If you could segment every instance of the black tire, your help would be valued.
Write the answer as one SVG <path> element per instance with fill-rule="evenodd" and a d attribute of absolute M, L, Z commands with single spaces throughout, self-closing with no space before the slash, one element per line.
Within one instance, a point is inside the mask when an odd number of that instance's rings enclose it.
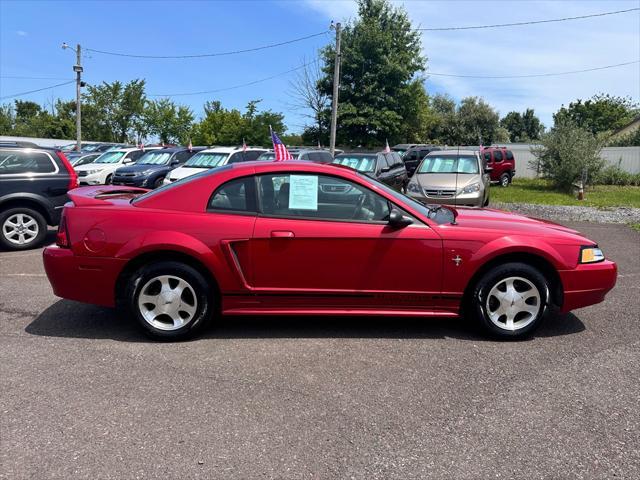
<path fill-rule="evenodd" d="M 511 182 L 511 176 L 507 173 L 503 173 L 500 178 L 500 186 L 504 188 L 508 187 Z"/>
<path fill-rule="evenodd" d="M 487 198 L 483 204 L 483 207 L 485 207 L 489 206 L 489 197 L 487 197 Z"/>
<path fill-rule="evenodd" d="M 112 183 L 112 174 L 110 174 L 106 177 L 105 181 L 105 185 L 111 185 Z"/>
<path fill-rule="evenodd" d="M 514 262 L 497 266 L 484 274 L 475 286 L 469 299 L 470 303 L 468 310 L 474 319 L 492 336 L 505 339 L 519 339 L 528 337 L 540 326 L 549 308 L 549 284 L 545 277 L 535 268 L 527 264 Z M 496 300 L 493 296 L 488 303 L 488 298 L 492 289 L 499 286 L 504 280 L 515 277 L 524 279 L 534 286 L 538 291 L 527 290 L 527 293 L 533 292 L 539 296 L 535 303 L 539 306 L 537 314 L 522 317 L 522 328 L 510 330 L 506 328 L 506 318 L 503 326 L 498 326 L 491 319 L 487 310 Z M 530 285 L 515 280 L 528 288 Z M 519 312 L 513 319 L 518 318 Z M 514 304 L 512 300 L 511 304 L 512 308 Z M 499 320 L 497 324 L 503 324 Z M 497 308 L 494 312 L 498 312 Z"/>
<path fill-rule="evenodd" d="M 160 177 L 156 179 L 153 185 L 154 190 L 155 189 L 158 188 L 163 185 L 164 177 Z"/>
<path fill-rule="evenodd" d="M 215 301 L 214 288 L 199 271 L 186 264 L 175 261 L 161 261 L 144 266 L 129 277 L 125 289 L 125 304 L 129 313 L 147 335 L 155 339 L 168 340 L 184 340 L 194 336 L 212 322 L 215 312 Z M 149 306 L 139 307 L 138 300 L 142 292 L 142 289 L 151 283 L 149 288 L 153 288 L 153 280 L 161 276 L 170 276 L 185 281 L 192 289 L 194 294 L 187 301 L 196 300 L 195 312 L 185 325 L 173 330 L 164 330 L 155 326 L 145 318 L 141 309 Z M 182 305 L 184 292 L 179 298 Z M 168 328 L 172 327 L 167 321 Z M 157 318 L 164 316 L 160 314 Z"/>
<path fill-rule="evenodd" d="M 15 250 L 24 250 L 40 246 L 43 242 L 47 234 L 47 223 L 43 216 L 38 211 L 25 207 L 16 207 L 0 212 L 0 244 L 4 249 Z M 5 221 L 16 215 L 22 215 L 25 223 L 32 219 L 37 225 L 37 234 L 31 238 L 26 242 L 22 244 L 12 242 L 9 238 L 20 239 L 10 234 L 13 230 L 7 230 L 11 227 L 8 224 L 5 229 Z"/>

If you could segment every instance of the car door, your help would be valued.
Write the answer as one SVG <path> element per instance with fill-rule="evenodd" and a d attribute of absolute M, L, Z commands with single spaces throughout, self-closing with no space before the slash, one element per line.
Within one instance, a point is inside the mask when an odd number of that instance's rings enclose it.
<path fill-rule="evenodd" d="M 391 171 L 391 167 L 387 159 L 387 156 L 383 153 L 379 153 L 377 156 L 377 173 L 376 178 L 381 182 L 393 188 L 394 187 L 393 174 Z"/>
<path fill-rule="evenodd" d="M 388 219 L 391 202 L 365 187 L 338 177 L 308 173 L 259 175 L 258 180 L 259 213 L 251 242 L 251 285 L 263 304 L 275 308 L 297 302 L 306 308 L 370 308 L 374 306 L 389 308 L 412 306 L 423 308 L 433 305 L 441 288 L 442 250 L 440 238 L 430 227 L 416 220 L 412 225 L 402 228 L 389 227 Z M 339 196 L 349 196 L 352 202 L 340 201 Z M 324 192 L 326 186 L 330 186 L 330 195 Z"/>

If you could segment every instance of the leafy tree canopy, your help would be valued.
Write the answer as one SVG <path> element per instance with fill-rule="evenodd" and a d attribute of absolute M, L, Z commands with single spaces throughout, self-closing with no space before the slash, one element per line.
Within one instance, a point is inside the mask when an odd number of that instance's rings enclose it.
<path fill-rule="evenodd" d="M 554 123 L 559 124 L 568 120 L 572 122 L 577 126 L 585 129 L 595 134 L 614 131 L 625 126 L 640 114 L 640 106 L 627 97 L 621 97 L 604 94 L 599 94 L 586 101 L 578 100 L 570 103 L 568 107 L 562 106 L 558 112 L 554 115 Z"/>

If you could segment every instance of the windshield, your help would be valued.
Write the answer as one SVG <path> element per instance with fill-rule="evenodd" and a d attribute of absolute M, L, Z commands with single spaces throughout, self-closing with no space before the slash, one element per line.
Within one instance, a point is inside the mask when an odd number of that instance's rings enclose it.
<path fill-rule="evenodd" d="M 69 144 L 64 146 L 60 148 L 61 151 L 66 152 L 72 151 L 76 149 L 76 143 L 72 143 L 74 144 Z"/>
<path fill-rule="evenodd" d="M 471 174 L 478 174 L 478 161 L 476 157 L 471 155 L 460 156 L 448 155 L 438 155 L 432 156 L 430 155 L 425 157 L 416 173 L 448 173 Z"/>
<path fill-rule="evenodd" d="M 136 163 L 137 164 L 162 165 L 164 165 L 168 163 L 173 154 L 170 152 L 150 152 L 143 155 Z"/>
<path fill-rule="evenodd" d="M 184 165 L 185 167 L 198 168 L 210 168 L 219 166 L 224 164 L 229 156 L 229 153 L 200 152 L 189 159 Z"/>
<path fill-rule="evenodd" d="M 95 151 L 101 147 L 103 145 L 99 144 L 88 144 L 90 145 L 83 146 L 83 150 L 89 152 Z"/>
<path fill-rule="evenodd" d="M 376 161 L 376 155 L 350 155 L 340 155 L 336 157 L 333 163 L 342 165 L 347 166 L 361 172 L 365 172 L 369 173 L 375 171 Z"/>
<path fill-rule="evenodd" d="M 265 160 L 266 161 L 275 159 L 275 152 L 265 152 L 258 157 L 257 160 L 261 161 Z"/>
<path fill-rule="evenodd" d="M 125 154 L 125 152 L 107 152 L 98 157 L 94 163 L 118 163 L 120 160 Z"/>
<path fill-rule="evenodd" d="M 407 150 L 408 149 L 400 148 L 393 148 L 392 150 L 396 152 L 402 157 L 403 157 Z"/>

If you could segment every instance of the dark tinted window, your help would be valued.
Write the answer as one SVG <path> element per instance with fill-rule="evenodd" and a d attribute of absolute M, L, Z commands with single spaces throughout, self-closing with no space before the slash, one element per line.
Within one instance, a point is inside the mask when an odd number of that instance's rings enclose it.
<path fill-rule="evenodd" d="M 380 169 L 387 169 L 391 168 L 391 165 L 388 158 L 386 154 L 382 153 L 378 155 L 378 163 L 380 167 Z"/>
<path fill-rule="evenodd" d="M 309 155 L 309 153 L 304 153 L 299 155 L 299 160 L 310 160 Z"/>
<path fill-rule="evenodd" d="M 258 150 L 252 150 L 254 151 L 250 151 L 244 152 L 244 157 L 246 161 L 253 161 L 257 159 L 263 152 Z"/>
<path fill-rule="evenodd" d="M 389 203 L 384 198 L 364 187 L 340 178 L 307 173 L 299 174 L 270 174 L 260 176 L 258 183 L 261 211 L 266 214 L 286 218 L 307 218 L 361 222 L 375 222 L 388 220 L 389 210 Z"/>
<path fill-rule="evenodd" d="M 0 150 L 0 175 L 7 174 L 40 173 L 52 173 L 56 171 L 56 168 L 48 154 L 41 152 L 13 150 Z"/>
<path fill-rule="evenodd" d="M 183 163 L 193 155 L 196 153 L 194 152 L 189 152 L 188 150 L 186 151 L 179 152 L 173 157 L 172 161 L 176 160 L 180 163 Z"/>
<path fill-rule="evenodd" d="M 484 156 L 485 163 L 491 161 L 491 154 L 490 152 L 486 152 L 485 151 Z"/>
<path fill-rule="evenodd" d="M 503 156 L 501 151 L 497 150 L 495 151 L 494 152 L 494 161 L 499 162 L 503 161 Z"/>
<path fill-rule="evenodd" d="M 214 210 L 241 211 L 248 212 L 256 212 L 255 197 L 255 181 L 253 176 L 244 178 L 233 180 L 224 184 L 218 188 L 211 198 L 209 205 L 209 209 Z"/>
<path fill-rule="evenodd" d="M 141 157 L 145 152 L 141 150 L 135 150 L 137 151 L 132 151 L 127 154 L 125 158 L 129 159 L 134 161 Z"/>
<path fill-rule="evenodd" d="M 431 152 L 430 151 L 429 149 L 423 149 L 419 151 L 419 158 L 422 159 Z"/>
<path fill-rule="evenodd" d="M 506 159 L 509 160 L 513 160 L 514 158 L 513 153 L 509 150 L 507 150 L 506 153 Z"/>

